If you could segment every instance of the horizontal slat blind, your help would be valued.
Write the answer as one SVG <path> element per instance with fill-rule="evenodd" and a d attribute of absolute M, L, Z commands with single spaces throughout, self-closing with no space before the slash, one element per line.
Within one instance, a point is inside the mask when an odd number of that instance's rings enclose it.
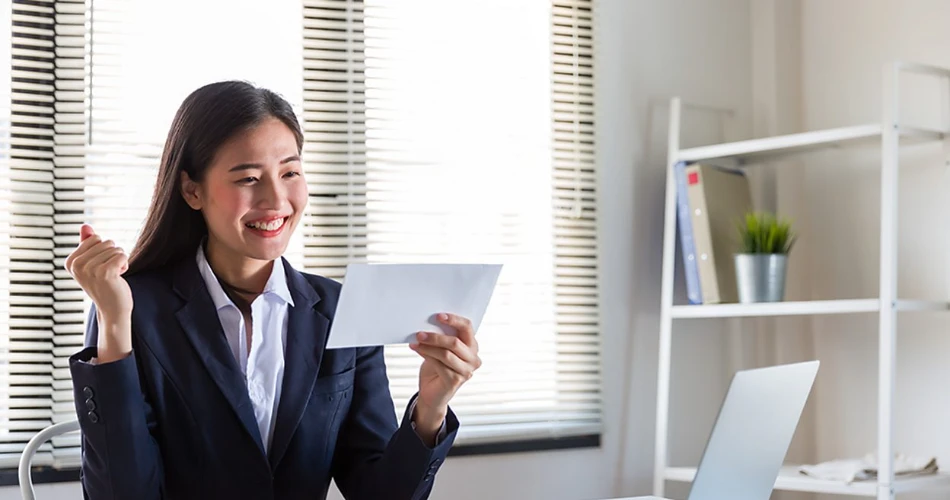
<path fill-rule="evenodd" d="M 79 243 L 78 233 L 86 210 L 84 193 L 87 156 L 87 110 L 86 96 L 90 46 L 87 25 L 89 18 L 88 6 L 86 0 L 60 0 L 55 3 L 55 16 L 57 33 L 55 51 L 55 89 L 54 184 L 56 200 L 54 206 L 54 282 L 55 290 L 54 315 L 55 325 L 53 406 L 54 422 L 70 421 L 76 418 L 72 389 L 72 382 L 68 367 L 68 357 L 81 349 L 83 343 L 84 325 L 88 304 L 81 289 L 65 270 L 65 260 Z M 80 462 L 80 438 L 78 432 L 54 438 L 54 463 L 58 466 L 77 466 Z"/>
<path fill-rule="evenodd" d="M 506 265 L 478 336 L 485 365 L 454 399 L 453 407 L 463 421 L 459 444 L 599 433 L 600 425 L 600 386 L 592 126 L 591 23 L 590 2 L 485 2 L 451 5 L 435 0 L 398 1 L 305 1 L 305 110 L 309 175 L 316 207 L 306 257 L 309 269 L 341 280 L 348 262 L 499 262 Z M 420 358 L 403 346 L 387 348 L 388 373 L 398 413 L 416 390 Z"/>
<path fill-rule="evenodd" d="M 13 204 L 11 155 L 12 149 L 11 139 L 12 119 L 12 78 L 3 78 L 0 82 L 0 357 L 0 416 L 0 437 L 5 438 L 10 431 L 11 424 L 17 416 L 10 404 L 11 372 L 12 367 L 9 358 L 10 345 L 13 340 L 10 336 L 11 287 L 10 282 L 12 267 L 11 253 L 12 227 L 14 216 L 11 209 Z M 12 4 L 10 0 L 0 0 L 0 60 L 0 64 L 4 68 L 12 68 Z M 19 448 L 18 443 L 8 443 L 0 440 L 0 454 L 7 445 Z"/>
<path fill-rule="evenodd" d="M 94 0 L 91 11 L 91 52 L 89 88 L 90 116 L 85 168 L 80 191 L 77 195 L 84 205 L 87 220 L 101 236 L 113 240 L 129 253 L 141 229 L 152 195 L 164 138 L 156 121 L 162 120 L 168 125 L 168 117 L 163 113 L 145 113 L 149 109 L 140 102 L 149 89 L 138 86 L 143 78 L 138 73 L 147 70 L 137 63 L 138 58 L 144 58 L 143 47 L 148 43 L 147 34 L 141 32 L 141 11 L 145 3 L 122 0 Z M 168 78 L 167 86 L 175 90 L 175 78 Z"/>
<path fill-rule="evenodd" d="M 591 0 L 553 0 L 551 26 L 552 89 L 550 97 L 553 115 L 552 181 L 554 214 L 556 319 L 558 335 L 558 367 L 559 405 L 572 409 L 571 419 L 563 423 L 577 432 L 586 432 L 601 428 L 601 400 L 599 384 L 601 379 L 600 347 L 598 249 L 596 234 L 596 181 L 594 139 L 593 25 L 592 4 Z"/>
<path fill-rule="evenodd" d="M 54 13 L 52 1 L 16 1 L 5 4 L 3 16 L 4 60 L 10 69 L 10 80 L 3 84 L 5 124 L 0 155 L 4 160 L 0 202 L 3 213 L 0 217 L 0 253 L 0 283 L 5 289 L 0 300 L 0 415 L 0 467 L 15 467 L 23 447 L 34 434 L 52 422 L 53 360 L 53 219 L 54 93 Z M 52 465 L 52 444 L 47 444 L 38 451 L 35 463 Z"/>
<path fill-rule="evenodd" d="M 310 195 L 310 210 L 302 231 L 305 240 L 304 265 L 307 271 L 342 281 L 347 262 L 366 262 L 365 162 L 366 150 L 365 79 L 364 73 L 363 7 L 361 2 L 346 0 L 303 0 L 303 121 L 305 141 L 303 158 Z"/>

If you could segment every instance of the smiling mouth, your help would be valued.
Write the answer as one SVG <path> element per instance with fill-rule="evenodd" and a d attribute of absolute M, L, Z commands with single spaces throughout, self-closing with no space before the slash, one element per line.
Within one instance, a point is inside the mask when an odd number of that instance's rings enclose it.
<path fill-rule="evenodd" d="M 268 221 L 260 221 L 252 223 L 245 224 L 246 228 L 269 232 L 276 231 L 282 228 L 288 219 L 288 216 L 283 218 L 275 219 Z"/>

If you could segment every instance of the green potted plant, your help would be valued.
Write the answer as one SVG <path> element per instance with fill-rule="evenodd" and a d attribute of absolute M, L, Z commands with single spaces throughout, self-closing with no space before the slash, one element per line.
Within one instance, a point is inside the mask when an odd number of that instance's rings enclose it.
<path fill-rule="evenodd" d="M 753 211 L 748 213 L 739 225 L 740 251 L 734 255 L 738 294 L 740 303 L 775 302 L 784 300 L 788 255 L 796 239 L 789 221 L 768 212 L 759 212 Z"/>

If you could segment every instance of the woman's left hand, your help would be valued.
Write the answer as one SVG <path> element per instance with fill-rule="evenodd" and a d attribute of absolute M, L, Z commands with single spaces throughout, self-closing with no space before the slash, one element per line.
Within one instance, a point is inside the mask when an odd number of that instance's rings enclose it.
<path fill-rule="evenodd" d="M 456 330 L 457 336 L 431 332 L 421 332 L 417 334 L 418 343 L 413 343 L 409 346 L 424 358 L 420 369 L 419 386 L 419 393 L 413 418 L 418 432 L 425 438 L 431 434 L 433 440 L 447 414 L 449 402 L 461 386 L 470 379 L 482 363 L 478 355 L 478 345 L 470 319 L 452 314 L 442 313 L 437 315 L 438 321 Z"/>

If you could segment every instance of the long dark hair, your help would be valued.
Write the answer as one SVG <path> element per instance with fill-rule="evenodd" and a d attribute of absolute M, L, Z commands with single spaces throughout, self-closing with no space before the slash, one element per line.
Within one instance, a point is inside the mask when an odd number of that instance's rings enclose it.
<path fill-rule="evenodd" d="M 193 254 L 208 231 L 202 214 L 188 205 L 181 194 L 180 172 L 185 171 L 193 181 L 201 182 L 207 169 L 221 145 L 237 133 L 257 125 L 267 118 L 274 117 L 286 124 L 295 135 L 299 154 L 302 149 L 303 133 L 290 104 L 276 93 L 241 81 L 225 81 L 210 84 L 197 89 L 183 101 L 173 120 L 164 147 L 154 193 L 143 228 L 130 256 L 128 275 L 158 268 Z"/>

